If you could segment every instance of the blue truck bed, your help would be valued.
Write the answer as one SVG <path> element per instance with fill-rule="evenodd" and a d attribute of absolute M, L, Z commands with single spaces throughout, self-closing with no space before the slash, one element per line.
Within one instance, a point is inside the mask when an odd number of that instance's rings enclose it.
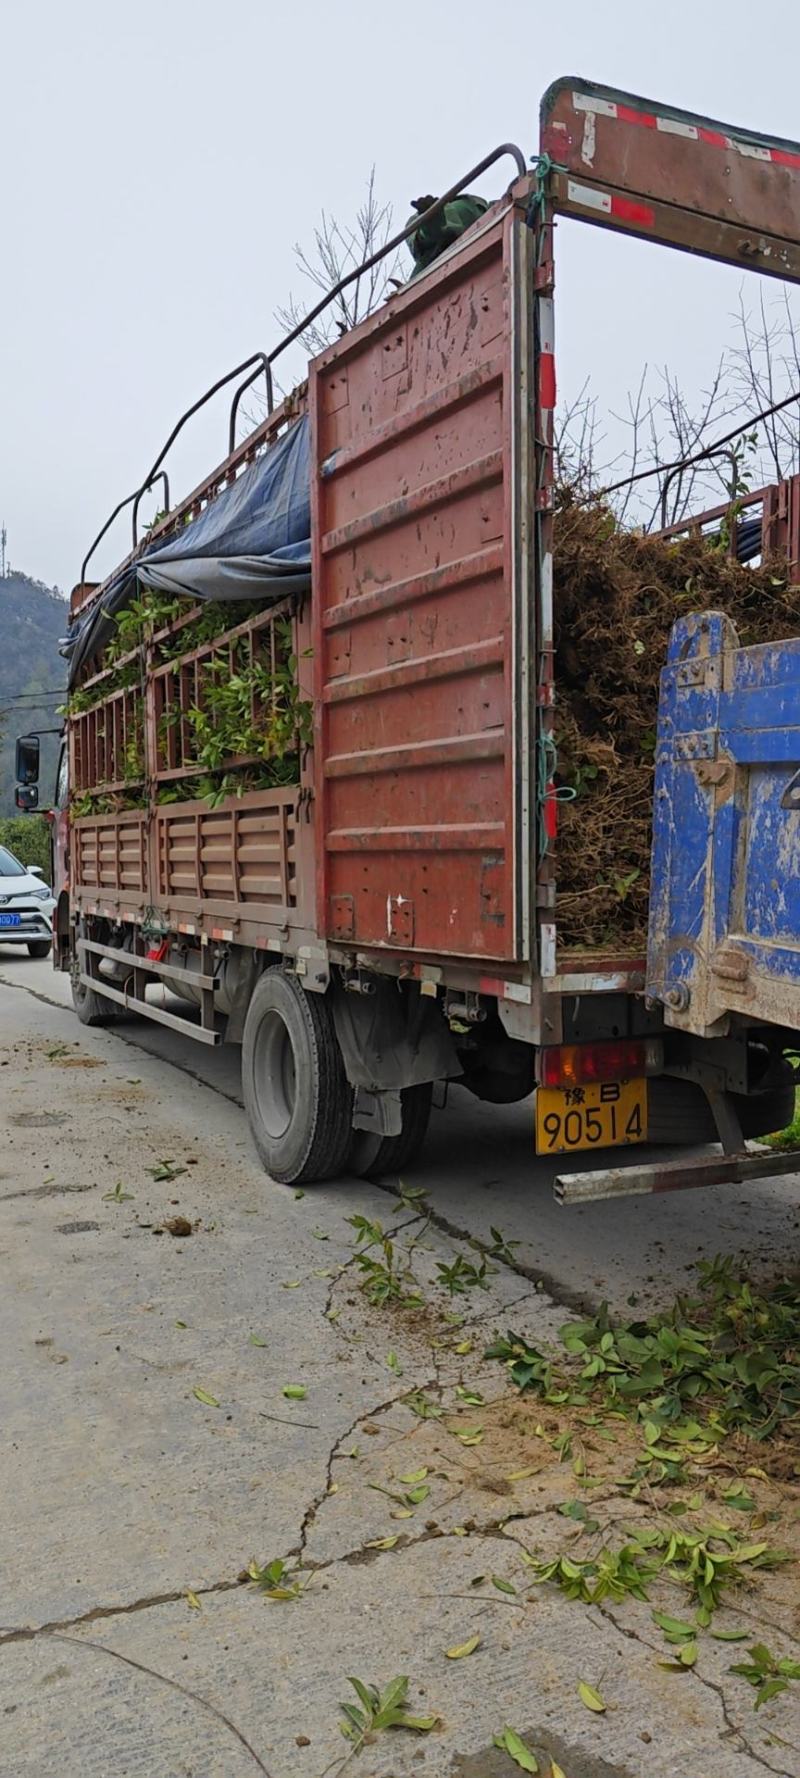
<path fill-rule="evenodd" d="M 740 1015 L 800 1031 L 800 638 L 740 648 L 736 630 L 724 615 L 713 611 L 686 617 L 674 626 L 662 679 L 658 720 L 647 984 L 648 998 L 663 1004 L 667 1025 L 701 1036 L 723 1036 Z"/>

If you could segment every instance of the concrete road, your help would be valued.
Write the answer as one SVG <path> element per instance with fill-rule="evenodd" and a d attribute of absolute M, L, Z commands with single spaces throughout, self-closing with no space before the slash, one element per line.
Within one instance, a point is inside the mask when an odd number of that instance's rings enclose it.
<path fill-rule="evenodd" d="M 698 1259 L 722 1251 L 742 1254 L 760 1263 L 800 1250 L 800 1181 L 786 1178 L 657 1197 L 650 1196 L 563 1209 L 551 1195 L 556 1166 L 534 1154 L 532 1100 L 508 1108 L 484 1104 L 455 1084 L 444 1109 L 434 1112 L 424 1155 L 413 1171 L 413 1184 L 424 1186 L 438 1217 L 465 1235 L 489 1239 L 490 1225 L 499 1226 L 506 1238 L 518 1242 L 516 1261 L 567 1305 L 590 1306 L 605 1300 L 623 1312 L 631 1292 L 642 1292 L 650 1300 L 669 1301 L 691 1273 Z M 231 1045 L 212 1050 L 155 1024 L 132 1018 L 113 1027 L 119 1040 L 160 1058 L 241 1105 L 239 1049 Z M 45 962 L 34 962 L 0 947 L 0 986 L 17 984 L 61 1006 L 71 1007 L 69 980 Z M 557 1170 L 567 1172 L 570 1164 L 562 1157 Z M 180 1012 L 182 1003 L 166 1001 Z"/>
<path fill-rule="evenodd" d="M 238 1098 L 236 1052 L 208 1053 L 142 1022 L 85 1032 L 67 1005 L 67 983 L 45 966 L 0 951 L 0 1338 L 2 1342 L 0 1778 L 246 1778 L 317 1778 L 338 1772 L 349 1751 L 337 1725 L 349 1675 L 380 1684 L 407 1673 L 412 1709 L 438 1718 L 431 1732 L 381 1734 L 347 1766 L 363 1778 L 510 1778 L 516 1767 L 492 1740 L 509 1723 L 534 1747 L 546 1778 L 555 1760 L 568 1778 L 756 1778 L 758 1771 L 800 1775 L 798 1710 L 788 1693 L 754 1716 L 750 1689 L 730 1675 L 731 1646 L 704 1637 L 696 1668 L 679 1675 L 659 1666 L 666 1650 L 644 1601 L 585 1607 L 544 1586 L 529 1594 L 521 1550 L 556 1554 L 575 1530 L 557 1511 L 582 1485 L 551 1448 L 559 1420 L 504 1392 L 502 1368 L 482 1358 L 486 1334 L 510 1324 L 547 1349 L 575 1303 L 669 1301 L 701 1254 L 742 1251 L 770 1269 L 796 1251 L 800 1193 L 796 1179 L 563 1211 L 551 1201 L 549 1169 L 532 1156 L 530 1105 L 497 1111 L 453 1090 L 412 1181 L 427 1188 L 431 1218 L 413 1215 L 387 1190 L 348 1178 L 300 1195 L 271 1185 L 254 1160 Z M 425 1308 L 369 1307 L 354 1258 L 353 1213 L 379 1218 L 412 1264 Z M 518 1245 L 481 1288 L 449 1300 L 436 1273 L 493 1225 Z M 795 1580 L 769 1575 L 769 1600 L 750 1599 L 748 1629 L 780 1655 L 796 1653 Z M 608 1448 L 586 1434 L 593 1508 L 610 1540 L 646 1510 L 620 1493 Z M 300 1596 L 270 1600 L 239 1578 L 252 1558 L 300 1568 Z M 579 1682 L 597 1686 L 608 1706 L 603 1716 L 585 1709 Z M 444 1652 L 478 1634 L 480 1647 L 461 1660 Z M 163 1225 L 184 1216 L 193 1234 L 176 1238 Z M 794 1489 L 765 1504 L 778 1519 Z"/>

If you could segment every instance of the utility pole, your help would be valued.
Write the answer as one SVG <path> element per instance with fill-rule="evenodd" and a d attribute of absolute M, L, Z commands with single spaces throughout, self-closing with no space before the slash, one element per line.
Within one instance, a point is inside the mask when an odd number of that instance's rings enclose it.
<path fill-rule="evenodd" d="M 6 578 L 6 554 L 7 534 L 4 523 L 0 531 L 0 579 Z"/>

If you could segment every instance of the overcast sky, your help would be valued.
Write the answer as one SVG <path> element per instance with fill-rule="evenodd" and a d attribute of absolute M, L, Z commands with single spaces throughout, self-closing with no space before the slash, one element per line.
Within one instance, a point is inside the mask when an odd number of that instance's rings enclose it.
<path fill-rule="evenodd" d="M 399 6 L 310 0 L 292 5 L 246 0 L 225 7 L 207 0 L 0 0 L 0 512 L 15 566 L 68 590 L 88 544 L 117 500 L 138 484 L 178 415 L 217 376 L 277 337 L 274 307 L 302 288 L 293 263 L 293 244 L 307 241 L 321 208 L 351 218 L 374 160 L 379 193 L 394 204 L 398 226 L 418 192 L 444 188 L 501 139 L 535 152 L 539 96 L 556 75 L 576 74 L 764 132 L 800 137 L 800 9 L 788 0 L 773 0 L 759 12 L 749 0 L 608 0 L 544 6 L 517 0 L 406 0 Z M 670 363 L 690 390 L 701 386 L 730 331 L 742 275 L 569 223 L 560 230 L 557 346 L 562 390 L 575 390 L 589 372 L 602 406 L 620 403 L 647 360 Z M 173 497 L 187 490 L 226 450 L 226 408 L 216 406 L 197 422 L 174 463 Z M 122 519 L 98 568 L 109 570 L 128 547 L 127 521 Z"/>

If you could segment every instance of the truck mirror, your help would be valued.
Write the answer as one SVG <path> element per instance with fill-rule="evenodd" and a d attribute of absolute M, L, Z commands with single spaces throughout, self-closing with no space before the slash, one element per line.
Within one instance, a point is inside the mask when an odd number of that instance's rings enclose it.
<path fill-rule="evenodd" d="M 39 798 L 38 787 L 34 784 L 23 786 L 17 786 L 15 793 L 15 803 L 17 808 L 24 812 L 33 812 L 38 808 Z"/>
<path fill-rule="evenodd" d="M 38 782 L 40 763 L 40 744 L 38 735 L 30 734 L 18 737 L 16 744 L 16 768 L 15 773 L 18 784 L 25 786 L 34 785 Z"/>

